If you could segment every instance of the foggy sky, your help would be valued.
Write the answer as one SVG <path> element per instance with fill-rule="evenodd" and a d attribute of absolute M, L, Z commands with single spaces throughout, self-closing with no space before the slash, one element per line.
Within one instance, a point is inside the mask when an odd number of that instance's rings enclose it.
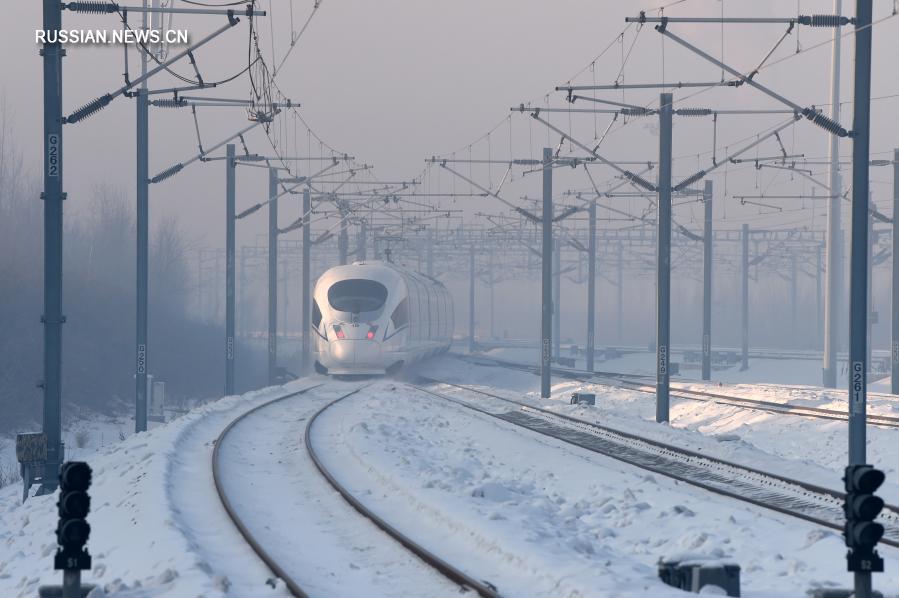
<path fill-rule="evenodd" d="M 303 106 L 301 115 L 328 144 L 375 166 L 381 180 L 409 179 L 421 171 L 424 158 L 464 148 L 508 114 L 508 107 L 529 101 L 539 104 L 547 93 L 583 67 L 625 28 L 623 17 L 658 6 L 659 2 L 472 0 L 453 2 L 325 0 L 279 77 L 281 87 Z M 121 97 L 90 120 L 65 128 L 67 215 L 77 215 L 88 203 L 80 201 L 98 182 L 111 183 L 134 195 L 134 104 Z M 41 70 L 33 33 L 40 21 L 40 2 L 10 4 L 1 26 L 2 88 L 18 141 L 34 174 L 40 175 Z M 201 235 L 206 244 L 219 245 L 223 235 L 223 163 L 195 164 L 170 181 L 151 187 L 152 221 L 175 214 L 192 235 Z M 75 46 L 64 61 L 66 113 L 122 83 L 122 49 Z M 831 49 L 826 45 L 764 71 L 758 79 L 802 105 L 827 103 Z M 151 111 L 151 174 L 196 153 L 196 140 L 188 111 Z M 784 26 L 728 26 L 725 47 L 725 60 L 744 71 L 753 68 L 782 34 Z M 246 21 L 196 54 L 207 81 L 232 74 L 246 64 Z M 873 96 L 899 91 L 895 62 L 899 18 L 875 27 Z M 662 38 L 648 25 L 641 31 L 625 72 L 626 82 L 654 81 L 662 77 Z M 657 159 L 653 119 L 611 135 L 602 148 L 613 159 Z M 717 80 L 720 72 L 667 41 L 664 46 L 666 80 Z M 675 123 L 675 156 L 686 156 L 711 148 L 711 128 L 707 118 Z M 873 104 L 872 152 L 888 150 L 899 143 L 894 99 Z M 205 145 L 210 145 L 245 123 L 239 110 L 209 108 L 199 114 Z M 753 90 L 715 90 L 697 97 L 691 105 L 781 107 Z M 719 146 L 770 126 L 778 119 L 721 117 Z M 826 135 L 805 121 L 783 136 L 808 155 L 826 156 Z M 546 133 L 532 128 L 526 115 L 514 115 L 514 154 L 532 154 L 546 143 Z M 721 30 L 717 25 L 675 25 L 672 30 L 719 57 Z M 796 4 L 780 2 L 730 2 L 725 3 L 727 14 L 793 16 Z M 265 172 L 245 168 L 238 173 L 239 208 L 259 200 L 266 188 Z M 798 28 L 774 57 L 778 59 L 795 50 L 797 32 L 803 49 L 829 38 L 828 30 Z M 288 34 L 289 2 L 274 0 L 276 54 L 283 55 Z M 669 8 L 667 15 L 719 15 L 720 1 L 692 0 Z M 760 219 L 774 225 L 822 223 L 823 205 L 786 216 Z M 595 68 L 597 83 L 612 83 L 621 63 L 617 43 Z M 64 14 L 66 27 L 117 27 L 116 17 Z M 737 227 L 742 219 L 759 222 L 759 211 L 729 199 L 726 210 L 727 226 Z M 222 17 L 178 17 L 174 26 L 187 26 L 196 38 L 218 26 Z M 851 99 L 852 36 L 844 38 L 843 100 Z M 755 174 L 731 175 L 728 192 L 754 193 Z M 888 212 L 888 172 L 872 171 L 882 210 Z M 245 79 L 204 94 L 225 97 L 248 97 Z M 263 217 L 241 221 L 238 244 L 264 230 Z M 508 128 L 495 133 L 491 157 L 508 158 Z M 539 182 L 533 177 L 509 188 L 510 197 L 537 193 Z M 578 117 L 572 126 L 587 142 L 594 137 L 594 119 Z M 704 162 L 685 157 L 675 163 L 675 174 L 688 175 Z M 799 3 L 803 14 L 830 12 L 831 1 Z M 248 138 L 251 151 L 265 151 L 269 145 L 257 131 Z M 294 1 L 294 22 L 302 22 L 312 3 Z M 634 92 L 626 99 L 643 105 L 658 96 L 652 92 Z M 477 198 L 456 203 L 470 213 L 483 208 L 485 199 Z M 875 19 L 891 12 L 891 1 L 875 1 Z M 272 41 L 268 24 L 258 19 L 264 48 Z M 588 182 L 582 177 L 558 182 L 582 189 Z M 173 79 L 161 75 L 152 86 L 170 86 Z M 473 147 L 474 156 L 487 157 L 483 142 Z M 552 105 L 565 106 L 561 93 L 552 93 Z M 287 223 L 296 215 L 290 206 L 282 210 Z M 851 105 L 846 106 L 842 120 L 849 129 Z M 567 129 L 567 118 L 554 114 L 553 120 Z M 576 82 L 589 84 L 592 74 L 588 70 Z M 844 13 L 851 14 L 852 2 L 844 2 Z M 179 72 L 189 73 L 187 64 L 179 64 Z M 502 172 L 491 173 L 494 185 Z"/>

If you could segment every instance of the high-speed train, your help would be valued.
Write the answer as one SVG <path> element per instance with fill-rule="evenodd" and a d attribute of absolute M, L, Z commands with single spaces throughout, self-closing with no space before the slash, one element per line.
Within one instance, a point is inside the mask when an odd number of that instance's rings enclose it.
<path fill-rule="evenodd" d="M 331 268 L 320 276 L 313 291 L 312 323 L 316 372 L 336 375 L 377 374 L 391 373 L 410 363 L 447 351 L 450 347 L 454 325 L 453 301 L 450 294 L 441 282 L 431 277 L 379 261 L 366 261 Z"/>

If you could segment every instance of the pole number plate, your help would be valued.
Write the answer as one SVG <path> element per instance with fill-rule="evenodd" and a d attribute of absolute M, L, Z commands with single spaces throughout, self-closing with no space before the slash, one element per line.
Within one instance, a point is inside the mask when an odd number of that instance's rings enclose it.
<path fill-rule="evenodd" d="M 48 134 L 47 145 L 47 164 L 46 166 L 47 176 L 52 177 L 60 177 L 60 139 L 59 134 L 55 133 Z"/>
<path fill-rule="evenodd" d="M 865 378 L 864 363 L 860 361 L 852 362 L 851 381 L 852 403 L 851 408 L 853 413 L 860 413 L 864 410 L 865 396 Z"/>
<path fill-rule="evenodd" d="M 658 350 L 658 373 L 661 375 L 667 375 L 668 371 L 668 347 L 665 345 L 659 345 Z"/>
<path fill-rule="evenodd" d="M 233 337 L 228 337 L 226 344 L 226 359 L 230 361 L 234 359 L 234 341 Z"/>
<path fill-rule="evenodd" d="M 141 375 L 146 373 L 146 344 L 138 344 L 137 349 L 137 374 Z"/>

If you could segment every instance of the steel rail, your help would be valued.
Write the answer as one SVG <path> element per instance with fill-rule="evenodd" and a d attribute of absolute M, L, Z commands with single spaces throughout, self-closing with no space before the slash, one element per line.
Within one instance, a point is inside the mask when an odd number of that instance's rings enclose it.
<path fill-rule="evenodd" d="M 306 393 L 323 385 L 318 384 L 279 397 L 259 405 L 242 414 L 229 423 L 227 427 L 220 433 L 215 442 L 212 458 L 212 468 L 214 485 L 221 503 L 233 523 L 249 546 L 269 569 L 280 579 L 284 582 L 291 594 L 299 598 L 305 598 L 309 596 L 294 579 L 285 571 L 263 547 L 259 541 L 250 531 L 238 514 L 223 488 L 220 461 L 220 449 L 225 439 L 235 426 L 249 416 L 264 408 L 280 402 Z"/>
<path fill-rule="evenodd" d="M 823 503 L 841 503 L 845 498 L 845 494 L 837 491 L 735 463 L 598 424 L 544 409 L 479 389 L 435 379 L 420 377 L 425 382 L 446 385 L 511 404 L 521 409 L 539 414 L 543 419 L 558 419 L 564 421 L 569 430 L 576 428 L 587 430 L 586 434 L 609 437 L 617 447 L 637 444 L 644 444 L 664 457 L 669 454 L 688 466 L 703 462 L 714 465 L 718 470 L 729 469 L 745 473 L 747 477 L 767 478 L 780 484 L 794 486 L 800 490 L 803 496 L 786 497 L 786 502 L 799 502 L 812 497 Z M 651 452 L 638 449 L 629 451 L 604 449 L 594 443 L 585 442 L 575 434 L 568 434 L 568 438 L 550 428 L 538 426 L 526 421 L 529 416 L 518 413 L 498 414 L 420 386 L 412 385 L 419 391 L 502 421 L 590 451 L 703 489 L 708 491 L 836 530 L 843 531 L 843 524 L 803 512 L 793 507 L 776 504 L 770 500 L 749 496 L 745 493 L 703 481 L 691 476 L 676 473 L 671 467 L 653 465 L 632 456 L 641 452 L 646 456 L 653 457 Z M 893 525 L 887 528 L 891 537 L 885 537 L 879 541 L 884 544 L 899 548 L 899 506 L 887 504 L 881 516 L 885 515 Z M 714 481 L 720 481 L 720 473 L 707 474 Z"/>
<path fill-rule="evenodd" d="M 305 432 L 305 444 L 308 453 L 319 472 L 350 506 L 384 532 L 441 574 L 456 583 L 466 590 L 474 590 L 481 596 L 487 598 L 499 598 L 500 596 L 496 588 L 487 582 L 477 580 L 453 566 L 411 539 L 367 507 L 336 479 L 323 463 L 318 454 L 311 439 L 314 425 L 320 415 L 355 392 L 331 401 L 316 412 L 308 421 Z"/>
<path fill-rule="evenodd" d="M 760 399 L 753 399 L 690 389 L 678 389 L 673 394 L 687 400 L 710 402 L 777 413 L 841 421 L 847 421 L 848 415 L 842 411 L 820 407 L 796 405 L 788 403 L 784 404 Z M 868 414 L 867 419 L 870 424 L 885 427 L 899 428 L 899 417 L 880 415 Z M 599 378 L 609 378 L 622 384 L 631 386 L 633 390 L 640 392 L 651 392 L 648 387 L 633 381 L 622 379 L 615 375 L 605 374 L 599 374 Z"/>
<path fill-rule="evenodd" d="M 840 421 L 848 421 L 848 416 L 845 412 L 833 409 L 776 402 L 690 389 L 672 388 L 671 395 L 686 400 L 709 402 L 775 413 Z M 649 378 L 645 375 L 598 371 L 592 372 L 554 368 L 553 373 L 564 378 L 589 383 L 591 379 L 610 380 L 615 382 L 614 386 L 649 394 L 655 394 L 655 388 L 636 381 Z M 526 364 L 520 364 L 492 358 L 459 356 L 474 363 L 479 360 L 500 366 L 534 373 L 537 368 Z M 871 414 L 867 416 L 869 424 L 885 427 L 899 428 L 899 417 Z"/>

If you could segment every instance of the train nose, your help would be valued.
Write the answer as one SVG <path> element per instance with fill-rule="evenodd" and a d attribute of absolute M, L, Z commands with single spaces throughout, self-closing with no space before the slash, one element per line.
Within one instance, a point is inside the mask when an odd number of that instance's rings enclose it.
<path fill-rule="evenodd" d="M 362 340 L 358 341 L 354 341 L 355 348 L 354 363 L 364 365 L 376 364 L 380 363 L 381 353 L 380 344 L 372 340 Z"/>
<path fill-rule="evenodd" d="M 380 345 L 377 341 L 365 339 L 361 340 L 351 339 L 335 340 L 330 343 L 330 354 L 331 358 L 334 362 L 348 365 L 375 365 L 380 363 L 381 355 L 381 350 Z"/>
<path fill-rule="evenodd" d="M 355 341 L 349 340 L 338 340 L 330 342 L 330 351 L 332 360 L 341 363 L 353 363 L 355 359 L 355 354 L 354 347 Z"/>

